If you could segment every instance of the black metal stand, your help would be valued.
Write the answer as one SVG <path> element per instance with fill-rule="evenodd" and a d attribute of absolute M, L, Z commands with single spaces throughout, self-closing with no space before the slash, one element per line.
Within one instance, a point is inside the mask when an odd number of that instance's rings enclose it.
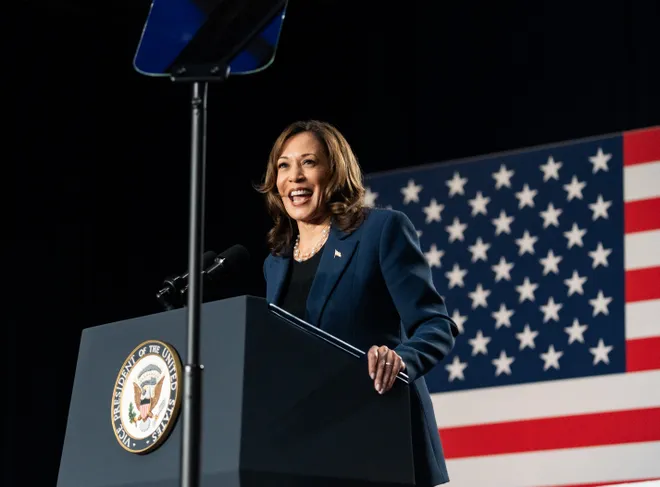
<path fill-rule="evenodd" d="M 190 215 L 189 228 L 189 264 L 187 320 L 187 354 L 184 371 L 183 384 L 182 418 L 183 422 L 181 464 L 181 487 L 200 487 L 201 417 L 201 390 L 203 365 L 200 361 L 199 349 L 202 294 L 202 256 L 204 241 L 205 189 L 206 159 L 206 118 L 208 81 L 223 81 L 229 74 L 227 67 L 214 66 L 210 69 L 194 69 L 178 68 L 172 78 L 173 82 L 187 82 L 192 84 L 191 106 L 192 110 L 191 141 Z"/>

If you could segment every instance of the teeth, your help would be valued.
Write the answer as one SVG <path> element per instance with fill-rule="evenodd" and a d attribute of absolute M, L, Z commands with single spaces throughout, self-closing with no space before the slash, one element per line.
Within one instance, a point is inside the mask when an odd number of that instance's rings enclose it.
<path fill-rule="evenodd" d="M 311 191 L 307 190 L 295 190 L 290 193 L 290 195 L 291 197 L 300 196 L 311 194 Z"/>

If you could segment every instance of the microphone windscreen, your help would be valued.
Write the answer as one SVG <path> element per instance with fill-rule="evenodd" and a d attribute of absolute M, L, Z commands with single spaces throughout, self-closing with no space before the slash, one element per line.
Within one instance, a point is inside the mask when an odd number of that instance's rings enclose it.
<path fill-rule="evenodd" d="M 249 253 L 245 247 L 239 244 L 236 244 L 218 255 L 224 259 L 223 266 L 228 268 L 233 271 L 243 268 L 249 263 Z"/>
<path fill-rule="evenodd" d="M 216 259 L 217 255 L 214 251 L 207 251 L 203 254 L 202 259 L 202 271 L 206 269 L 213 264 L 214 260 Z"/>

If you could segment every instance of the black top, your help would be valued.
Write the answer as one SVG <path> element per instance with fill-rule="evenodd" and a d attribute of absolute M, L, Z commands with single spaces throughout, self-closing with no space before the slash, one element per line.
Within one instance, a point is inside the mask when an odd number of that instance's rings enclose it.
<path fill-rule="evenodd" d="M 299 318 L 305 320 L 306 318 L 306 303 L 325 245 L 316 254 L 309 259 L 302 262 L 292 259 L 279 302 L 279 306 Z"/>

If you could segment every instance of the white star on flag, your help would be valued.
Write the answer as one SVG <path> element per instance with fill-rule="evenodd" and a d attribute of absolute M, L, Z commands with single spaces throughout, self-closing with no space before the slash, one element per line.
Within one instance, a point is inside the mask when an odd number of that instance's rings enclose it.
<path fill-rule="evenodd" d="M 552 367 L 552 368 L 559 369 L 559 360 L 563 355 L 563 351 L 556 351 L 552 343 L 549 347 L 547 352 L 539 354 L 544 361 L 543 370 L 545 371 Z"/>
<path fill-rule="evenodd" d="M 580 277 L 577 270 L 574 270 L 570 279 L 565 279 L 564 282 L 569 288 L 567 292 L 569 297 L 575 293 L 583 295 L 584 293 L 583 285 L 587 282 L 587 277 Z"/>
<path fill-rule="evenodd" d="M 589 161 L 593 164 L 593 174 L 594 174 L 601 170 L 606 172 L 609 170 L 608 163 L 611 158 L 611 154 L 604 154 L 602 149 L 603 148 L 599 147 L 596 155 L 589 157 Z"/>
<path fill-rule="evenodd" d="M 487 252 L 491 245 L 488 243 L 484 243 L 481 237 L 478 237 L 474 245 L 467 247 L 472 254 L 472 259 L 471 259 L 473 263 L 479 260 L 487 261 Z"/>
<path fill-rule="evenodd" d="M 486 356 L 488 355 L 487 346 L 491 339 L 490 337 L 484 337 L 482 330 L 478 330 L 475 337 L 469 340 L 469 342 L 472 347 L 472 354 L 473 356 L 481 353 Z"/>
<path fill-rule="evenodd" d="M 519 294 L 519 304 L 527 300 L 534 302 L 535 298 L 534 292 L 538 289 L 539 285 L 536 283 L 531 283 L 529 277 L 526 276 L 522 285 L 516 286 L 516 290 Z"/>
<path fill-rule="evenodd" d="M 553 204 L 549 202 L 547 209 L 544 211 L 540 212 L 540 214 L 543 219 L 543 228 L 545 229 L 552 225 L 552 226 L 559 227 L 559 217 L 563 212 L 563 210 L 559 208 L 555 208 Z"/>
<path fill-rule="evenodd" d="M 614 346 L 605 346 L 605 345 L 602 339 L 599 339 L 597 347 L 589 348 L 589 352 L 593 354 L 593 365 L 595 365 L 602 361 L 605 364 L 609 364 L 609 354 L 612 350 Z"/>
<path fill-rule="evenodd" d="M 515 172 L 512 170 L 508 170 L 505 165 L 501 165 L 500 170 L 492 175 L 496 182 L 495 188 L 499 190 L 500 188 L 505 187 L 511 188 L 511 179 Z"/>
<path fill-rule="evenodd" d="M 364 197 L 364 202 L 365 206 L 369 207 L 373 207 L 375 206 L 375 202 L 378 197 L 378 193 L 374 192 L 368 187 L 366 187 Z"/>
<path fill-rule="evenodd" d="M 528 206 L 533 209 L 535 205 L 534 202 L 534 198 L 538 193 L 537 189 L 531 190 L 528 185 L 529 184 L 525 183 L 522 191 L 516 193 L 515 196 L 519 200 L 519 204 L 518 208 L 522 209 Z"/>
<path fill-rule="evenodd" d="M 592 219 L 594 221 L 601 217 L 605 219 L 609 219 L 608 210 L 613 203 L 610 201 L 604 201 L 603 197 L 600 193 L 596 202 L 588 205 L 593 212 Z"/>
<path fill-rule="evenodd" d="M 498 358 L 492 360 L 492 364 L 496 366 L 495 375 L 498 376 L 502 374 L 512 375 L 511 365 L 515 360 L 515 358 L 507 356 L 506 351 L 502 350 Z"/>
<path fill-rule="evenodd" d="M 575 222 L 570 231 L 563 232 L 563 234 L 568 240 L 567 246 L 569 249 L 576 245 L 583 248 L 583 237 L 586 235 L 587 231 L 586 229 L 580 229 Z"/>
<path fill-rule="evenodd" d="M 464 287 L 464 279 L 468 272 L 467 269 L 461 269 L 458 263 L 454 263 L 452 270 L 445 273 L 445 275 L 449 282 L 448 285 L 450 290 L 451 289 L 456 286 L 460 287 Z"/>
<path fill-rule="evenodd" d="M 424 213 L 426 214 L 426 218 L 425 222 L 430 223 L 434 221 L 439 222 L 441 221 L 441 211 L 445 208 L 444 204 L 438 204 L 435 198 L 432 198 L 429 205 L 423 208 Z"/>
<path fill-rule="evenodd" d="M 457 194 L 461 195 L 465 195 L 464 185 L 468 182 L 467 178 L 461 178 L 459 173 L 455 172 L 452 179 L 447 181 L 446 184 L 449 188 L 449 197 L 452 197 Z"/>
<path fill-rule="evenodd" d="M 550 179 L 559 180 L 559 170 L 563 164 L 562 162 L 555 162 L 553 157 L 551 155 L 548 159 L 546 164 L 540 166 L 540 168 L 543 173 L 543 182 L 549 181 Z"/>
<path fill-rule="evenodd" d="M 401 193 L 405 196 L 403 201 L 405 205 L 413 202 L 419 203 L 419 194 L 422 190 L 422 185 L 416 185 L 413 179 L 409 179 L 407 186 L 401 189 Z"/>
<path fill-rule="evenodd" d="M 475 198 L 468 201 L 469 204 L 472 208 L 471 216 L 475 216 L 479 214 L 487 215 L 487 210 L 486 206 L 490 201 L 490 197 L 484 197 L 481 191 L 478 191 Z"/>
<path fill-rule="evenodd" d="M 573 322 L 571 327 L 564 327 L 565 332 L 569 335 L 568 342 L 569 345 L 576 341 L 580 343 L 584 343 L 584 332 L 588 329 L 588 325 L 584 325 L 579 323 L 579 321 L 576 317 Z"/>
<path fill-rule="evenodd" d="M 575 198 L 582 200 L 583 196 L 582 192 L 586 185 L 586 182 L 579 182 L 576 176 L 573 176 L 570 184 L 565 184 L 563 187 L 567 193 L 567 199 L 569 202 Z"/>
<path fill-rule="evenodd" d="M 451 363 L 445 366 L 445 368 L 449 373 L 448 379 L 450 382 L 456 379 L 461 380 L 465 379 L 464 375 L 464 371 L 467 366 L 467 362 L 461 362 L 459 356 L 454 356 L 454 357 Z"/>
<path fill-rule="evenodd" d="M 535 340 L 539 333 L 538 331 L 532 331 L 529 324 L 525 324 L 523 332 L 516 333 L 516 337 L 520 342 L 519 346 L 519 350 L 522 350 L 529 346 L 530 350 L 535 348 Z"/>

